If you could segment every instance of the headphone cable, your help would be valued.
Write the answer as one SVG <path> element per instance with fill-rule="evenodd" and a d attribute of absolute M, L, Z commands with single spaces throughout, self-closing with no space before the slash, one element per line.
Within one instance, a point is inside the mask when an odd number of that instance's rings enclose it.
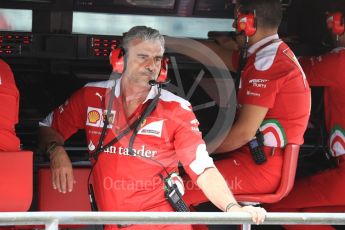
<path fill-rule="evenodd" d="M 98 211 L 98 209 L 94 194 L 93 186 L 90 182 L 92 172 L 94 168 L 98 162 L 98 157 L 100 153 L 110 146 L 111 146 L 117 142 L 123 137 L 129 133 L 133 128 L 133 133 L 131 137 L 128 150 L 130 155 L 134 156 L 135 154 L 133 150 L 133 146 L 138 130 L 139 132 L 140 125 L 152 112 L 156 108 L 161 92 L 162 85 L 160 84 L 157 85 L 158 89 L 158 93 L 148 106 L 140 117 L 128 127 L 124 130 L 116 137 L 114 139 L 104 146 L 102 146 L 105 137 L 106 129 L 108 123 L 108 119 L 111 110 L 112 104 L 115 94 L 116 80 L 112 89 L 107 111 L 106 118 L 103 126 L 102 131 L 96 150 L 92 153 L 92 157 L 96 162 L 92 165 L 88 176 L 87 183 L 88 193 L 92 211 Z M 164 165 L 160 162 L 156 160 L 143 156 L 137 155 L 138 156 L 150 160 L 155 163 L 161 166 L 167 175 L 170 176 L 170 174 Z"/>

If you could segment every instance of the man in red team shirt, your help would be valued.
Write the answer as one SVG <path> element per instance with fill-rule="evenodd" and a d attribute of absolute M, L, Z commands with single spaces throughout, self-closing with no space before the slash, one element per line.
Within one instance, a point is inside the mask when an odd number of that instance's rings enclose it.
<path fill-rule="evenodd" d="M 18 138 L 15 133 L 15 126 L 18 122 L 19 102 L 19 92 L 16 86 L 11 68 L 9 66 L 6 62 L 0 59 L 0 102 L 1 106 L 0 115 L 0 151 L 16 151 L 20 150 L 20 142 Z"/>
<path fill-rule="evenodd" d="M 94 83 L 90 83 L 78 91 L 62 105 L 51 113 L 47 117 L 41 124 L 41 140 L 48 150 L 50 157 L 52 173 L 53 187 L 63 193 L 72 191 L 74 182 L 72 166 L 69 158 L 63 147 L 63 142 L 79 129 L 85 129 L 88 143 L 88 147 L 91 153 L 96 149 L 101 135 L 105 120 L 103 115 L 107 113 L 108 108 L 110 88 L 114 91 L 114 101 L 108 112 L 109 116 L 106 134 L 103 145 L 109 143 L 131 124 L 139 118 L 150 104 L 158 98 L 156 108 L 141 122 L 131 150 L 130 146 L 133 129 L 114 144 L 106 148 L 99 154 L 97 162 L 92 159 L 93 169 L 93 182 L 97 204 L 100 211 L 174 211 L 164 196 L 164 184 L 161 175 L 177 171 L 178 161 L 181 161 L 187 173 L 215 205 L 224 211 L 240 211 L 252 213 L 253 221 L 259 223 L 263 221 L 266 213 L 264 209 L 250 206 L 241 207 L 237 203 L 223 178 L 210 158 L 198 127 L 198 123 L 192 110 L 189 102 L 165 90 L 161 90 L 157 85 L 151 86 L 148 82 L 157 79 L 161 66 L 164 50 L 164 37 L 156 30 L 143 26 L 138 26 L 131 29 L 125 36 L 122 43 L 125 54 L 125 69 L 120 79 Z M 162 226 L 148 226 L 132 225 L 125 228 L 132 229 L 154 229 Z M 168 229 L 190 229 L 190 226 L 173 225 L 164 227 Z M 116 229 L 116 225 L 106 227 Z"/>
<path fill-rule="evenodd" d="M 273 193 L 277 188 L 280 182 L 284 148 L 288 144 L 302 145 L 303 141 L 303 135 L 306 129 L 310 111 L 310 103 L 311 99 L 310 90 L 303 71 L 293 53 L 287 45 L 279 39 L 277 32 L 282 16 L 281 4 L 279 0 L 238 0 L 235 9 L 235 25 L 239 46 L 243 47 L 245 39 L 248 38 L 248 53 L 247 60 L 242 72 L 238 92 L 238 101 L 239 107 L 237 119 L 223 142 L 215 152 L 223 155 L 222 159 L 215 162 L 216 166 L 232 188 L 233 194 L 258 194 Z M 230 70 L 235 71 L 238 67 L 239 54 L 233 50 L 237 47 L 234 40 L 218 38 L 217 42 L 204 42 L 207 46 L 220 55 Z M 258 129 L 264 134 L 263 150 L 268 160 L 261 164 L 256 164 L 248 147 L 248 142 L 254 138 Z M 196 204 L 207 201 L 206 196 L 194 189 L 186 192 L 186 201 L 191 204 Z M 255 18 L 251 26 L 249 25 L 252 18 Z M 241 22 L 247 22 L 247 25 L 242 25 Z"/>
<path fill-rule="evenodd" d="M 336 158 L 338 162 L 338 167 L 320 172 L 314 175 L 298 179 L 289 195 L 281 201 L 276 204 L 268 206 L 270 210 L 274 211 L 315 212 L 344 212 L 345 208 L 345 199 L 344 195 L 345 189 L 342 179 L 345 174 L 345 95 L 344 87 L 345 85 L 345 53 L 344 16 L 344 12 L 337 11 L 328 14 L 327 21 L 334 37 L 336 46 L 331 52 L 317 57 L 303 57 L 299 59 L 302 66 L 306 74 L 308 82 L 313 86 L 324 86 L 324 110 L 326 129 L 328 133 L 328 151 L 331 156 Z M 303 229 L 336 229 L 330 226 L 303 226 Z M 287 229 L 302 229 L 301 226 L 283 226 Z"/>

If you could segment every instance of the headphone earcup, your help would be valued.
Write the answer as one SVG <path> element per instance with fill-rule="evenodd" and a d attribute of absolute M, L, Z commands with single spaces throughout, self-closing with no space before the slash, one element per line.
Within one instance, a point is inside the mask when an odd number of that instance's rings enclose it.
<path fill-rule="evenodd" d="M 166 82 L 167 80 L 168 69 L 168 65 L 169 59 L 167 57 L 163 57 L 161 63 L 161 67 L 159 75 L 156 81 L 159 82 Z"/>
<path fill-rule="evenodd" d="M 337 12 L 333 13 L 328 14 L 327 19 L 327 27 L 331 30 L 333 34 L 337 35 L 341 35 L 344 33 L 345 29 L 344 22 L 344 18 L 342 14 L 343 13 Z"/>
<path fill-rule="evenodd" d="M 256 30 L 256 21 L 255 16 L 253 13 L 245 14 L 239 13 L 237 17 L 236 26 L 237 31 L 241 33 L 242 32 L 247 36 L 252 36 L 255 34 Z"/>
<path fill-rule="evenodd" d="M 113 68 L 113 72 L 116 72 L 122 74 L 124 70 L 124 64 L 125 66 L 124 59 L 124 52 L 123 48 L 119 47 L 111 51 L 110 56 L 109 54 L 109 58 L 110 64 L 111 64 Z"/>

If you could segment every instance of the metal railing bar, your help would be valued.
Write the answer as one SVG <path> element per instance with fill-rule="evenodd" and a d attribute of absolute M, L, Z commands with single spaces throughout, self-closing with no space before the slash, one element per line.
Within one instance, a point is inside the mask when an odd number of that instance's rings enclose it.
<path fill-rule="evenodd" d="M 58 230 L 59 222 L 59 220 L 58 219 L 54 219 L 50 222 L 45 224 L 45 229 L 48 230 Z"/>
<path fill-rule="evenodd" d="M 0 215 L 0 226 L 9 225 L 35 225 L 44 224 L 48 226 L 53 226 L 57 224 L 91 224 L 95 225 L 110 224 L 253 224 L 249 213 L 240 213 L 235 212 L 231 213 L 213 212 L 193 212 L 189 213 L 167 212 L 2 212 Z M 345 225 L 345 213 L 268 213 L 264 224 L 272 225 L 277 224 L 309 224 L 332 225 Z"/>

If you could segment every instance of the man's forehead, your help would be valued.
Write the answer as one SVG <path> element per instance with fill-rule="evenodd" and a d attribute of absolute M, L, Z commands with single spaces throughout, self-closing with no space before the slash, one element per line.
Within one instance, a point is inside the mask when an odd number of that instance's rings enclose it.
<path fill-rule="evenodd" d="M 161 46 L 161 44 L 159 40 L 143 40 L 139 38 L 137 38 L 133 39 L 130 43 L 130 46 L 147 45 L 150 46 Z"/>
<path fill-rule="evenodd" d="M 144 51 L 146 50 L 152 52 L 157 52 L 163 54 L 164 50 L 159 40 L 143 40 L 138 38 L 131 40 L 129 47 L 128 47 L 130 51 L 133 47 L 134 50 L 139 50 Z"/>

